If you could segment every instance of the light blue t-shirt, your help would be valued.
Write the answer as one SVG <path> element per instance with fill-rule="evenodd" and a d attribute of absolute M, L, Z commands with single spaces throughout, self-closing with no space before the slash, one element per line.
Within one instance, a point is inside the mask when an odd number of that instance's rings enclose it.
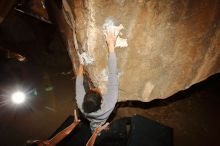
<path fill-rule="evenodd" d="M 109 73 L 108 76 L 107 91 L 103 96 L 102 94 L 103 100 L 101 107 L 98 111 L 90 113 L 85 113 L 82 108 L 82 104 L 84 99 L 85 93 L 86 95 L 85 90 L 83 84 L 83 76 L 77 76 L 76 81 L 76 101 L 79 108 L 84 115 L 90 122 L 90 127 L 92 131 L 101 124 L 104 124 L 113 110 L 117 102 L 118 98 L 118 86 L 117 67 L 117 63 L 116 54 L 114 53 L 109 53 L 108 66 Z"/>

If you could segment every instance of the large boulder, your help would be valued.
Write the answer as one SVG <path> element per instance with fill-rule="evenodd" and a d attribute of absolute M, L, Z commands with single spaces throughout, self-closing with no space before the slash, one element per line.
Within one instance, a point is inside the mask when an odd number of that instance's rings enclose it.
<path fill-rule="evenodd" d="M 94 0 L 63 0 L 63 7 L 59 11 L 60 20 L 67 22 L 58 22 L 66 40 L 69 53 L 73 63 L 75 70 L 78 62 L 76 51 L 84 51 L 95 60 L 92 64 L 86 66 L 85 68 L 92 82 L 99 87 L 100 87 L 104 93 L 108 75 L 107 66 L 107 47 L 103 33 L 103 25 L 106 19 L 110 19 L 114 21 L 116 25 L 122 24 L 125 28 L 122 32 L 122 38 L 127 39 L 128 46 L 116 49 L 118 61 L 120 89 L 119 101 L 136 100 L 147 102 L 159 98 L 163 99 L 168 97 L 181 90 L 184 90 L 214 74 L 220 72 L 220 0 L 186 0 Z"/>

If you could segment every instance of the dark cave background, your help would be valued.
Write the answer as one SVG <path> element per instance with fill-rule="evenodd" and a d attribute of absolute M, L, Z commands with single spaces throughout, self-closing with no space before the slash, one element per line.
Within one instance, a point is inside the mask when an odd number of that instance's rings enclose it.
<path fill-rule="evenodd" d="M 64 120 L 69 115 L 73 113 L 73 109 L 77 107 L 74 102 L 74 75 L 72 71 L 72 65 L 68 55 L 67 50 L 60 34 L 55 25 L 41 20 L 13 9 L 6 18 L 0 25 L 0 91 L 0 97 L 1 101 L 0 108 L 0 133 L 1 141 L 0 146 L 14 146 L 23 145 L 27 139 L 47 139 Z M 174 146 L 196 145 L 205 146 L 209 145 L 218 146 L 219 144 L 220 102 L 220 74 L 216 74 L 208 79 L 174 95 L 164 100 L 157 100 L 147 103 L 138 102 L 138 101 L 118 103 L 114 119 L 137 114 L 144 116 L 174 128 Z M 32 96 L 27 105 L 23 107 L 9 107 L 4 101 L 8 96 L 6 91 L 18 84 L 26 88 L 31 89 L 31 92 L 36 89 L 37 95 Z M 22 62 L 18 60 L 19 56 L 15 54 L 25 55 L 26 61 Z"/>

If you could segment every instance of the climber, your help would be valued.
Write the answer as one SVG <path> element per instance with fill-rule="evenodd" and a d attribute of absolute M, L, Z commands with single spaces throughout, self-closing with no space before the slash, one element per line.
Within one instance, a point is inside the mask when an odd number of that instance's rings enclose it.
<path fill-rule="evenodd" d="M 83 84 L 83 65 L 84 63 L 82 59 L 80 59 L 80 64 L 77 72 L 76 85 L 76 101 L 79 108 L 83 114 L 85 118 L 89 120 L 90 122 L 90 127 L 93 133 L 96 127 L 105 123 L 108 118 L 113 110 L 118 99 L 118 85 L 117 68 L 117 64 L 115 50 L 115 46 L 116 40 L 120 31 L 123 27 L 115 27 L 113 28 L 107 29 L 105 33 L 105 37 L 108 47 L 108 71 L 109 71 L 107 87 L 107 91 L 103 96 L 98 88 L 93 88 L 86 92 L 85 91 Z"/>

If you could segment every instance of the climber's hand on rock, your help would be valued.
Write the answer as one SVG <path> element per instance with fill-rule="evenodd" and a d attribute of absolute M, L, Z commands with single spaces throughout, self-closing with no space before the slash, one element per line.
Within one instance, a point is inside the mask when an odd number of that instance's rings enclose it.
<path fill-rule="evenodd" d="M 77 53 L 79 60 L 80 64 L 85 65 L 84 60 L 82 55 L 77 51 Z"/>
<path fill-rule="evenodd" d="M 114 51 L 116 40 L 119 34 L 121 29 L 123 29 L 123 26 L 121 25 L 117 26 L 119 27 L 113 26 L 110 27 L 106 30 L 105 35 L 106 40 L 109 50 L 110 54 L 112 52 L 114 52 Z"/>
<path fill-rule="evenodd" d="M 106 32 L 106 40 L 109 50 L 109 52 L 114 52 L 115 44 L 117 37 L 116 35 L 115 37 L 114 30 L 112 33 L 112 31 L 108 29 Z"/>

